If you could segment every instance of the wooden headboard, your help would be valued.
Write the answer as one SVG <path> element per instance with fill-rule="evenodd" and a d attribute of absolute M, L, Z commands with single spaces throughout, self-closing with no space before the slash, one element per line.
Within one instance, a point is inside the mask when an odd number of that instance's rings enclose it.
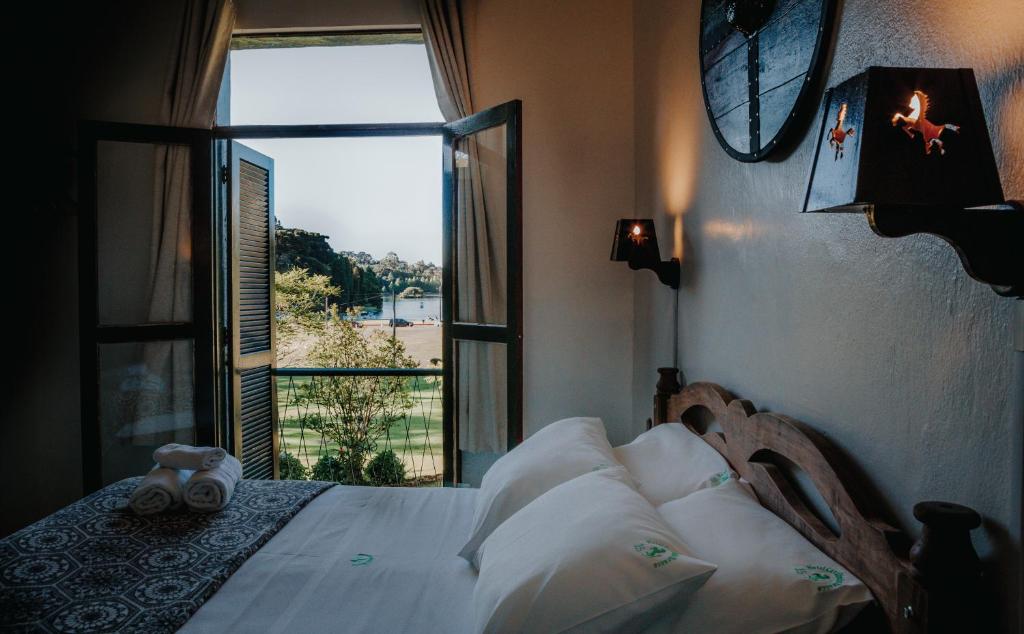
<path fill-rule="evenodd" d="M 763 505 L 795 528 L 821 550 L 862 580 L 874 594 L 883 616 L 880 620 L 876 610 L 874 626 L 866 626 L 866 631 L 879 631 L 883 619 L 892 634 L 922 634 L 927 632 L 927 593 L 919 575 L 909 560 L 909 538 L 882 520 L 879 512 L 869 503 L 870 498 L 857 484 L 858 479 L 846 461 L 825 438 L 801 422 L 780 414 L 758 412 L 750 401 L 734 397 L 722 387 L 712 383 L 692 383 L 679 391 L 667 390 L 661 381 L 655 401 L 654 423 L 682 422 L 722 454 L 739 474 L 750 482 Z M 824 500 L 840 529 L 837 535 L 809 506 L 786 469 L 793 464 L 804 472 Z M 722 431 L 709 431 L 706 424 L 710 420 L 719 425 Z"/>

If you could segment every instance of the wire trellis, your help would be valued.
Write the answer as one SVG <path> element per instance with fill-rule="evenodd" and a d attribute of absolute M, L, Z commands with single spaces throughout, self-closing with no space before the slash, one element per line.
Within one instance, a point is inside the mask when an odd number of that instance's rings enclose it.
<path fill-rule="evenodd" d="M 437 369 L 401 370 L 402 380 L 406 381 L 412 406 L 386 428 L 385 432 L 377 441 L 376 451 L 392 450 L 405 466 L 404 486 L 441 486 L 443 477 L 442 386 L 441 370 Z M 369 376 L 386 376 L 395 374 L 394 369 L 343 369 L 286 368 L 277 370 L 279 450 L 282 456 L 286 453 L 297 459 L 308 471 L 323 457 L 339 450 L 338 446 L 309 426 L 312 417 L 328 417 L 321 404 L 323 400 L 319 398 L 330 381 L 350 381 Z M 306 398 L 300 398 L 300 391 L 305 392 Z"/>

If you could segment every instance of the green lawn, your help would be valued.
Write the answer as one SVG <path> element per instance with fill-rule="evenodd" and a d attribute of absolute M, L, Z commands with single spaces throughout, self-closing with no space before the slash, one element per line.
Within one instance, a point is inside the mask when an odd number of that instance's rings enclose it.
<path fill-rule="evenodd" d="M 442 472 L 443 453 L 442 436 L 442 412 L 440 377 L 418 377 L 409 379 L 414 405 L 405 417 L 392 424 L 387 437 L 380 439 L 378 450 L 390 448 L 404 461 L 408 478 L 439 476 Z M 294 389 L 313 380 L 307 377 L 277 377 L 279 420 L 283 430 L 281 449 L 298 457 L 307 467 L 311 467 L 324 452 L 338 450 L 338 445 L 324 439 L 314 430 L 301 428 L 299 418 L 304 413 L 293 403 Z"/>

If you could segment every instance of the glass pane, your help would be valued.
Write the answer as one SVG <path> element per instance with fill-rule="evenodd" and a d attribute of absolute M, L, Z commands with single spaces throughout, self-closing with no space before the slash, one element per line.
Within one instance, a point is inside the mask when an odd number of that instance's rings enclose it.
<path fill-rule="evenodd" d="M 244 145 L 274 160 L 274 212 L 278 227 L 275 235 L 276 267 L 281 274 L 297 266 L 312 275 L 326 275 L 335 289 L 327 298 L 318 292 L 310 303 L 292 304 L 287 311 L 275 312 L 277 361 L 280 367 L 301 367 L 366 365 L 354 347 L 333 351 L 330 342 L 338 340 L 338 332 L 326 338 L 316 325 L 310 331 L 302 323 L 315 315 L 326 322 L 336 308 L 339 319 L 354 323 L 364 335 L 394 333 L 419 367 L 432 368 L 441 357 L 442 205 L 441 137 L 421 137 L 290 139 L 246 139 Z M 295 287 L 278 285 L 278 304 L 289 300 Z M 370 337 L 372 350 L 381 348 L 376 338 Z M 372 363 L 390 365 L 389 356 Z"/>
<path fill-rule="evenodd" d="M 463 451 L 497 453 L 507 451 L 507 349 L 505 344 L 486 342 L 458 340 L 456 344 L 455 375 L 457 383 L 455 393 L 457 426 L 459 433 L 459 449 Z"/>
<path fill-rule="evenodd" d="M 101 141 L 97 149 L 97 200 L 98 310 L 100 323 L 106 326 L 192 320 L 191 273 L 191 213 L 192 195 L 189 146 Z"/>
<path fill-rule="evenodd" d="M 195 439 L 193 401 L 194 378 L 192 341 L 187 340 L 142 343 L 104 344 L 99 345 L 99 409 L 103 485 L 131 476 L 144 474 L 153 466 L 152 451 L 167 442 L 193 444 Z"/>
<path fill-rule="evenodd" d="M 507 317 L 506 299 L 507 295 L 507 160 L 505 142 L 506 130 L 504 124 L 457 140 L 454 146 L 456 175 L 455 217 L 456 253 L 455 260 L 456 288 L 456 321 L 472 323 L 505 324 Z"/>
<path fill-rule="evenodd" d="M 230 124 L 297 124 L 416 122 L 443 121 L 430 72 L 426 48 L 420 35 L 404 35 L 409 40 L 399 43 L 389 43 L 395 36 L 376 34 L 337 33 L 329 36 L 318 34 L 301 42 L 293 36 L 286 38 L 233 38 L 228 74 L 229 103 L 223 105 L 230 109 Z M 280 47 L 281 42 L 295 47 Z"/>

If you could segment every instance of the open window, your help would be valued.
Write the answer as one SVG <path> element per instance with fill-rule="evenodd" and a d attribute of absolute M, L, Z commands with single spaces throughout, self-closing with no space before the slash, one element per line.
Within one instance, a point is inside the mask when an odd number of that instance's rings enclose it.
<path fill-rule="evenodd" d="M 522 326 L 521 101 L 512 101 L 444 125 L 444 176 L 445 242 L 444 345 L 445 356 L 444 399 L 448 426 L 446 440 L 453 446 L 444 455 L 455 462 L 445 467 L 455 483 L 461 480 L 461 460 L 467 454 L 497 454 L 510 450 L 522 440 Z"/>
<path fill-rule="evenodd" d="M 152 449 L 167 442 L 217 444 L 213 302 L 210 131 L 158 126 L 85 122 L 80 125 L 79 255 L 80 342 L 83 462 L 83 481 L 87 492 L 128 476 L 143 473 L 152 466 Z"/>
<path fill-rule="evenodd" d="M 463 455 L 505 452 L 522 440 L 522 395 L 520 102 L 513 101 L 448 124 L 363 124 L 225 127 L 206 130 L 94 122 L 81 125 L 81 288 L 83 459 L 87 491 L 150 468 L 153 448 L 167 442 L 224 446 L 243 462 L 244 478 L 279 477 L 278 389 L 284 376 L 276 369 L 274 278 L 275 265 L 274 160 L 238 142 L 248 138 L 296 138 L 432 136 L 442 137 L 443 192 L 442 369 L 334 368 L 319 372 L 325 377 L 365 376 L 369 373 L 390 377 L 442 376 L 443 482 L 458 484 Z"/>

